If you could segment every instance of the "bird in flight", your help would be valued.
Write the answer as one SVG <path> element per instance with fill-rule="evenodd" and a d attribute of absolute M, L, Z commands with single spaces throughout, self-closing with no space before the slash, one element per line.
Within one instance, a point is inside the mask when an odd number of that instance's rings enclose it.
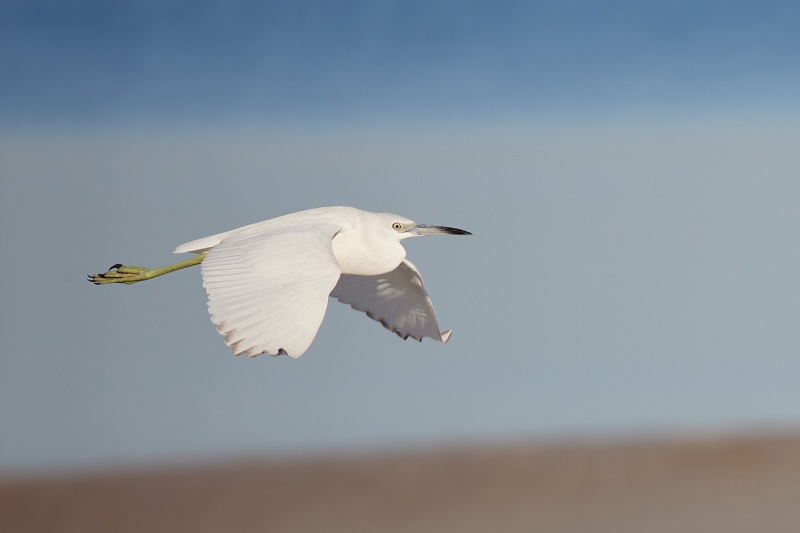
<path fill-rule="evenodd" d="M 292 213 L 186 243 L 177 247 L 175 253 L 192 252 L 196 257 L 171 265 L 153 269 L 115 264 L 106 273 L 89 275 L 89 281 L 98 285 L 118 283 L 131 284 L 200 264 L 211 320 L 235 355 L 286 355 L 296 359 L 307 350 L 321 325 L 330 296 L 364 313 L 404 339 L 428 337 L 446 343 L 452 330 L 441 331 L 418 269 L 407 259 L 401 241 L 411 237 L 439 234 L 454 235 L 472 235 L 467 231 L 450 227 L 419 224 L 399 215 L 364 211 L 351 207 L 324 207 Z"/>

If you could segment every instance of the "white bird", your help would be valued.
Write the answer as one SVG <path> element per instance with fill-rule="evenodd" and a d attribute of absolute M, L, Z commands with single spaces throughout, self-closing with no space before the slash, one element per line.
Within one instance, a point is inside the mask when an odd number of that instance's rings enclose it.
<path fill-rule="evenodd" d="M 103 274 L 90 275 L 88 280 L 96 284 L 120 283 L 129 284 L 149 279 L 200 263 L 211 319 L 235 355 L 287 355 L 296 359 L 307 350 L 321 325 L 330 296 L 364 313 L 404 339 L 428 337 L 446 343 L 452 334 L 450 330 L 440 332 L 434 310 L 418 270 L 408 259 L 401 241 L 407 238 L 435 234 L 472 235 L 466 231 L 449 227 L 418 224 L 400 215 L 369 212 L 350 207 L 324 207 L 290 214 L 182 244 L 175 249 L 175 253 L 193 252 L 198 256 L 157 270 L 116 264 Z"/>

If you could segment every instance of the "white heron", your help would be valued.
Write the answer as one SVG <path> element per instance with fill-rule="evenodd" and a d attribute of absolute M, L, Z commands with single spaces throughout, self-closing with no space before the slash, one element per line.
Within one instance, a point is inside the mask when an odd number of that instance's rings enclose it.
<path fill-rule="evenodd" d="M 152 269 L 116 264 L 103 274 L 90 275 L 88 280 L 96 284 L 136 283 L 200 263 L 211 319 L 235 355 L 287 355 L 296 359 L 307 350 L 321 325 L 330 296 L 364 313 L 404 339 L 428 337 L 446 343 L 452 330 L 440 331 L 432 304 L 425 290 L 419 270 L 407 259 L 401 241 L 411 237 L 437 234 L 472 235 L 467 231 L 449 227 L 418 224 L 407 218 L 393 214 L 369 212 L 350 207 L 325 207 L 297 212 L 182 244 L 175 249 L 175 253 L 191 252 L 199 255 L 191 259 L 161 268 Z"/>

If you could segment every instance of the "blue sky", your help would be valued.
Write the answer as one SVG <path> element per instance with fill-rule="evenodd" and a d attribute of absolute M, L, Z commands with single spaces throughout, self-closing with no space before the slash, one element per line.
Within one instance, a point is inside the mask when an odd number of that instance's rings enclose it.
<path fill-rule="evenodd" d="M 798 95 L 800 7 L 794 2 L 56 2 L 0 3 L 0 242 L 6 275 L 0 278 L 0 473 L 257 455 L 285 455 L 488 442 L 797 429 L 800 293 L 797 209 L 800 186 Z M 415 239 L 406 248 L 423 275 L 443 328 L 455 330 L 450 344 L 404 342 L 356 312 L 332 302 L 316 341 L 300 360 L 232 357 L 208 318 L 199 272 L 195 268 L 131 287 L 93 287 L 84 278 L 117 262 L 157 267 L 173 261 L 177 244 L 286 213 L 326 205 L 348 205 L 471 230 L 469 239 Z"/>
<path fill-rule="evenodd" d="M 83 123 L 113 125 L 136 123 L 263 123 L 330 120 L 385 120 L 389 118 L 538 117 L 570 113 L 589 115 L 663 109 L 667 112 L 759 105 L 773 109 L 793 104 L 798 82 L 800 8 L 794 2 L 563 2 L 376 2 L 4 2 L 1 22 L 3 79 L 0 114 L 10 120 L 43 124 Z"/>

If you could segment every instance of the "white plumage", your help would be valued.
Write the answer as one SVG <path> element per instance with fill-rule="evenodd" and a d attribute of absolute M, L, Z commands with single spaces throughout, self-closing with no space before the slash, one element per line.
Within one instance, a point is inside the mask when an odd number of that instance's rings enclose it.
<path fill-rule="evenodd" d="M 392 214 L 367 212 L 350 207 L 327 207 L 298 212 L 190 242 L 176 248 L 175 253 L 190 252 L 207 254 L 201 265 L 211 318 L 235 355 L 286 354 L 296 359 L 307 350 L 321 325 L 330 295 L 364 313 L 403 338 L 411 337 L 420 340 L 425 336 L 446 343 L 450 337 L 451 331 L 440 332 L 433 307 L 423 285 L 422 278 L 413 264 L 405 259 L 405 251 L 400 241 L 410 237 L 434 234 L 471 234 L 455 228 L 417 224 L 407 218 Z"/>

